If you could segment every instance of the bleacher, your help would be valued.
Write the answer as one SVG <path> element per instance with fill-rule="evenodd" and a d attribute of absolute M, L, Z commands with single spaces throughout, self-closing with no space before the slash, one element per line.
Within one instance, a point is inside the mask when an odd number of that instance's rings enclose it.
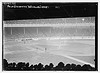
<path fill-rule="evenodd" d="M 5 27 L 5 37 L 10 39 L 11 38 L 17 39 L 20 38 L 47 38 L 50 37 L 48 38 L 55 37 L 61 37 L 59 38 L 63 37 L 61 38 L 66 37 L 90 37 L 90 38 L 95 36 L 95 26 L 73 26 L 71 27 L 11 27 L 13 28 L 9 27 Z"/>

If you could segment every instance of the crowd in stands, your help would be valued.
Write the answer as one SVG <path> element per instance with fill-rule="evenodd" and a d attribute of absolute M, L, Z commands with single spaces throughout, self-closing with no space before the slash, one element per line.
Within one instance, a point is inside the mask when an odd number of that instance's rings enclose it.
<path fill-rule="evenodd" d="M 10 37 L 15 38 L 34 38 L 38 37 L 36 38 L 45 37 L 57 37 L 55 36 L 64 37 L 69 37 L 80 36 L 84 36 L 82 37 L 87 36 L 95 36 L 95 27 L 94 26 L 82 27 L 84 26 L 80 26 L 76 27 L 62 27 L 64 28 L 58 27 L 60 28 L 56 27 L 55 28 L 53 27 L 13 27 L 12 30 L 12 34 L 11 32 L 11 28 L 9 27 L 5 28 L 5 32 L 3 33 L 5 33 L 5 37 L 8 38 L 12 38 Z"/>
<path fill-rule="evenodd" d="M 90 66 L 91 65 L 85 64 L 81 66 L 82 65 L 70 64 L 66 64 L 66 66 L 63 62 L 59 62 L 57 66 L 53 67 L 55 66 L 51 63 L 48 65 L 44 65 L 40 63 L 38 64 L 33 65 L 29 65 L 29 63 L 21 62 L 17 63 L 13 62 L 14 63 L 8 63 L 6 59 L 3 59 L 3 70 L 10 71 L 95 71 L 95 68 Z"/>

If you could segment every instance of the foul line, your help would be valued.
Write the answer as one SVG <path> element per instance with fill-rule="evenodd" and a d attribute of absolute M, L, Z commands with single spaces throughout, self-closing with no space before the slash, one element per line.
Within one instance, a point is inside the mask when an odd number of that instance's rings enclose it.
<path fill-rule="evenodd" d="M 61 54 L 56 54 L 59 55 L 69 58 L 82 63 L 92 65 L 90 66 L 95 67 L 95 65 L 84 61 L 74 58 L 70 56 Z"/>

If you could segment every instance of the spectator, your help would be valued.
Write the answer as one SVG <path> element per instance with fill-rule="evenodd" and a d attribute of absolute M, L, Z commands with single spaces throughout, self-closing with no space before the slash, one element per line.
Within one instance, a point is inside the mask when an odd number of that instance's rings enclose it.
<path fill-rule="evenodd" d="M 76 64 L 71 64 L 71 70 L 75 70 L 76 66 Z"/>
<path fill-rule="evenodd" d="M 7 70 L 8 64 L 7 60 L 5 59 L 3 59 L 3 69 L 6 70 Z"/>
<path fill-rule="evenodd" d="M 34 70 L 38 70 L 38 65 L 37 64 L 33 66 L 34 68 Z"/>
<path fill-rule="evenodd" d="M 43 68 L 43 66 L 40 62 L 37 66 L 37 70 L 42 70 Z"/>
<path fill-rule="evenodd" d="M 63 70 L 64 66 L 64 64 L 65 63 L 61 62 L 57 64 L 59 65 L 54 68 L 57 70 Z"/>
<path fill-rule="evenodd" d="M 71 69 L 71 65 L 70 64 L 66 64 L 66 66 L 64 66 L 64 70 L 70 71 L 69 70 Z"/>
<path fill-rule="evenodd" d="M 81 65 L 77 65 L 75 69 L 76 71 L 81 70 Z"/>
<path fill-rule="evenodd" d="M 33 70 L 34 68 L 34 66 L 32 64 L 30 67 L 30 70 Z"/>
<path fill-rule="evenodd" d="M 50 70 L 50 66 L 46 65 L 45 66 L 44 70 Z"/>
<path fill-rule="evenodd" d="M 35 70 L 39 70 L 37 71 L 44 70 L 58 70 L 62 71 L 60 70 L 74 71 L 95 71 L 95 68 L 90 66 L 91 65 L 85 64 L 83 66 L 74 64 L 66 64 L 65 67 L 63 62 L 59 62 L 57 66 L 53 67 L 54 66 L 51 62 L 49 65 L 42 66 L 44 65 L 40 63 L 37 65 L 38 64 L 29 66 L 29 63 L 20 62 L 16 64 L 15 62 L 11 63 L 8 63 L 6 59 L 4 59 L 3 62 L 3 69 L 6 70 L 14 70 L 12 71 L 19 70 L 17 71 L 24 70 L 32 70 L 30 71 Z"/>
<path fill-rule="evenodd" d="M 51 63 L 50 62 L 49 66 L 51 70 L 53 70 L 53 66 L 55 66 Z"/>

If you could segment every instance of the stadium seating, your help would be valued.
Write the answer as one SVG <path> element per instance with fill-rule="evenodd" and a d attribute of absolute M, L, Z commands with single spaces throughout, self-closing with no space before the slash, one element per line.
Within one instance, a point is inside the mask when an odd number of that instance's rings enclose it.
<path fill-rule="evenodd" d="M 95 68 L 87 64 L 85 64 L 81 66 L 82 65 L 70 64 L 66 64 L 66 66 L 63 62 L 59 62 L 57 66 L 53 67 L 55 66 L 51 63 L 48 65 L 44 65 L 40 63 L 38 64 L 33 65 L 29 65 L 29 63 L 22 62 L 14 63 L 16 62 L 10 63 L 8 63 L 6 59 L 3 59 L 3 70 L 10 71 L 95 71 Z"/>
<path fill-rule="evenodd" d="M 5 37 L 10 39 L 11 38 L 16 38 L 14 39 L 21 38 L 40 38 L 55 37 L 94 37 L 95 35 L 95 26 L 74 26 L 70 27 L 11 27 L 13 28 L 9 27 L 5 27 L 5 32 L 4 30 Z M 12 32 L 11 30 L 12 28 Z"/>

